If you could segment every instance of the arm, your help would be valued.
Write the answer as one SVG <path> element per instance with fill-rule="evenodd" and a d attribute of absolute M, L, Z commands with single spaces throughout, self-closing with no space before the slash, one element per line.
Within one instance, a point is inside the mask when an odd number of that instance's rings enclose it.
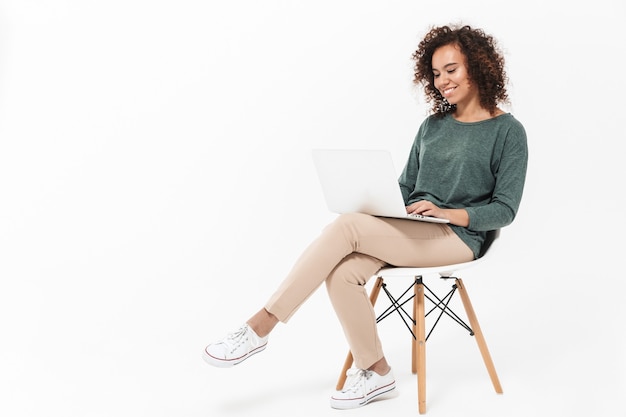
<path fill-rule="evenodd" d="M 514 220 L 521 201 L 525 181 L 528 158 L 526 135 L 522 125 L 509 130 L 497 156 L 494 172 L 496 181 L 490 202 L 484 206 L 468 207 L 466 209 L 469 215 L 469 228 L 482 231 L 497 229 L 509 225 Z"/>

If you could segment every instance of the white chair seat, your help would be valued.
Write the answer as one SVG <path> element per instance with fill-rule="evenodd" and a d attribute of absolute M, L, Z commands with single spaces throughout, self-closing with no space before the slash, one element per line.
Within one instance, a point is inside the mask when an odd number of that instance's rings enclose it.
<path fill-rule="evenodd" d="M 381 269 L 376 275 L 386 277 L 424 276 L 427 275 L 438 274 L 442 277 L 450 277 L 457 271 L 475 266 L 476 265 L 483 261 L 484 257 L 471 261 L 462 263 L 430 267 L 386 267 Z"/>

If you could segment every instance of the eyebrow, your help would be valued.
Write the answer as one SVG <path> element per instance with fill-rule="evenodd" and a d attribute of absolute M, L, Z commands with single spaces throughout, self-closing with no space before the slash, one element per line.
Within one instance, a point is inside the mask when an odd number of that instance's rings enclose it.
<path fill-rule="evenodd" d="M 458 65 L 459 65 L 458 63 L 454 62 L 446 64 L 445 64 L 443 68 L 444 69 L 445 69 L 451 66 Z M 439 71 L 438 69 L 434 68 L 433 67 L 433 71 Z"/>

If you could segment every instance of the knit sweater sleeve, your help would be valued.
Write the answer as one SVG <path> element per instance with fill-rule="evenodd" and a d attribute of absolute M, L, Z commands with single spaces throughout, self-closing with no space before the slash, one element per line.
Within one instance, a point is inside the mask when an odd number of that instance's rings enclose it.
<path fill-rule="evenodd" d="M 468 229 L 479 231 L 494 230 L 509 225 L 515 218 L 521 201 L 527 168 L 528 154 L 526 133 L 521 123 L 513 118 L 504 135 L 503 139 L 499 140 L 492 156 L 492 169 L 495 179 L 495 184 L 490 201 L 487 205 L 466 207 L 470 221 Z"/>

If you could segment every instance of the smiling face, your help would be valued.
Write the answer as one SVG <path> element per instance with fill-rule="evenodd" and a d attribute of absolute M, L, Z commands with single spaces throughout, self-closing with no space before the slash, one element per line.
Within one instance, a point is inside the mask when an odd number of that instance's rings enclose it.
<path fill-rule="evenodd" d="M 458 107 L 468 107 L 470 104 L 478 101 L 479 92 L 475 85 L 470 80 L 466 65 L 466 59 L 459 46 L 455 45 L 445 45 L 435 50 L 432 57 L 432 66 L 434 77 L 434 85 L 448 102 Z"/>

